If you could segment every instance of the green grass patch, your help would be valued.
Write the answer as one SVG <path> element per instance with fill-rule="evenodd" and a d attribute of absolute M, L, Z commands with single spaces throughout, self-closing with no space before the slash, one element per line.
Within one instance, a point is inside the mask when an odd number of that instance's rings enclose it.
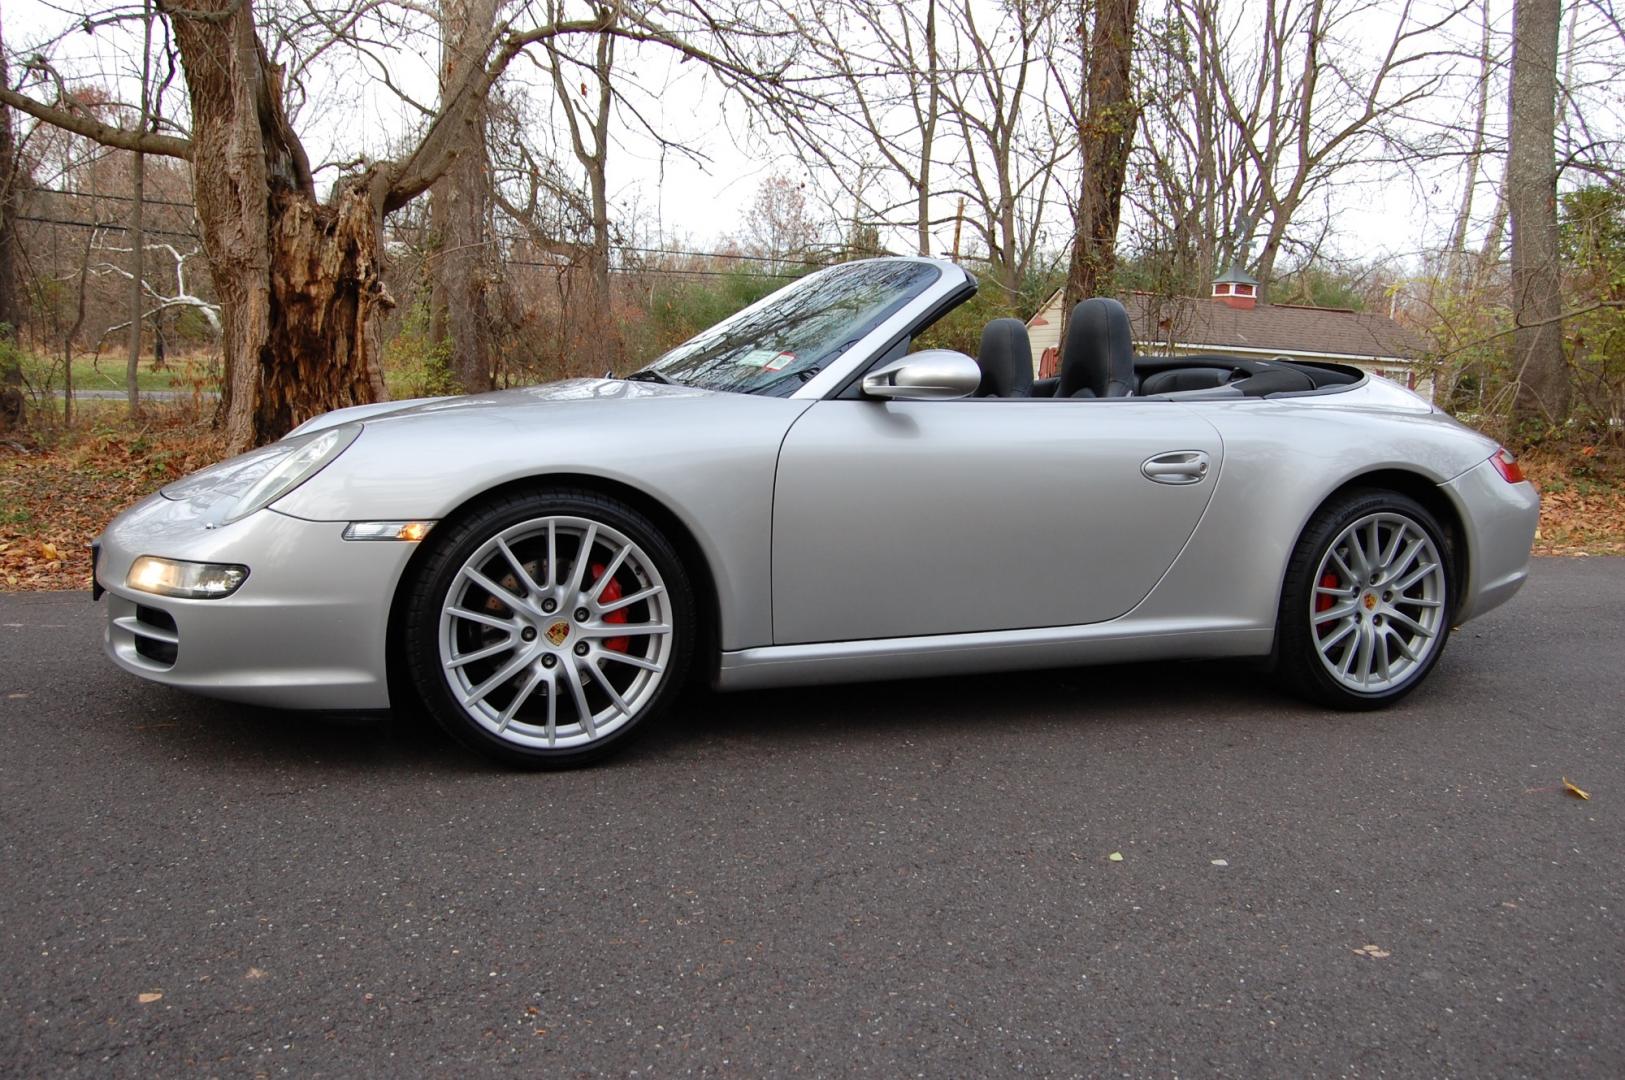
<path fill-rule="evenodd" d="M 201 357 L 179 356 L 167 359 L 162 369 L 155 367 L 151 357 L 143 357 L 138 370 L 138 390 L 191 393 L 196 386 L 211 392 L 218 388 L 218 376 L 209 362 Z M 93 391 L 124 392 L 126 388 L 126 359 L 105 353 L 98 357 L 83 353 L 73 359 L 73 385 L 76 392 Z M 25 379 L 37 392 L 45 391 L 60 392 L 64 385 L 61 358 L 51 359 L 32 354 L 24 354 L 22 365 Z"/>

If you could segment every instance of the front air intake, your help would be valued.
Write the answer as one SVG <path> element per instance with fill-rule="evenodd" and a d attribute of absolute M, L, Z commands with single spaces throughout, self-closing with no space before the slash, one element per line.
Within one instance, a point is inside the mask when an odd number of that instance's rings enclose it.
<path fill-rule="evenodd" d="M 173 667 L 178 655 L 178 629 L 172 616 L 163 610 L 145 605 L 137 605 L 135 618 L 126 627 L 133 635 L 136 652 L 145 659 L 165 667 Z"/>

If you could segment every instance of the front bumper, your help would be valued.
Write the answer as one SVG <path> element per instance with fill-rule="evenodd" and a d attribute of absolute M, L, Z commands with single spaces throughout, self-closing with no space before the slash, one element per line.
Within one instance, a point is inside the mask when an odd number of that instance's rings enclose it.
<path fill-rule="evenodd" d="M 395 588 L 416 544 L 344 541 L 344 522 L 314 522 L 264 509 L 229 525 L 210 527 L 192 505 L 154 495 L 117 517 L 98 540 L 96 583 L 107 591 L 108 621 L 105 640 L 108 657 L 127 671 L 153 681 L 210 696 L 274 707 L 342 710 L 387 708 L 386 648 L 389 611 Z M 246 565 L 250 576 L 234 594 L 221 599 L 191 600 L 159 596 L 129 588 L 125 582 L 131 564 L 141 555 Z"/>

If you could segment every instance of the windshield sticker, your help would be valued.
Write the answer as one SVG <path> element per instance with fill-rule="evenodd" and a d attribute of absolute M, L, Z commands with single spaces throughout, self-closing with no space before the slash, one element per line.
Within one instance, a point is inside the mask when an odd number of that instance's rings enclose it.
<path fill-rule="evenodd" d="M 765 371 L 774 372 L 782 369 L 795 361 L 795 353 L 787 351 L 781 351 L 763 366 Z"/>
<path fill-rule="evenodd" d="M 736 362 L 741 366 L 756 368 L 765 368 L 768 364 L 776 359 L 779 354 L 776 350 L 768 349 L 754 349 L 740 356 Z"/>

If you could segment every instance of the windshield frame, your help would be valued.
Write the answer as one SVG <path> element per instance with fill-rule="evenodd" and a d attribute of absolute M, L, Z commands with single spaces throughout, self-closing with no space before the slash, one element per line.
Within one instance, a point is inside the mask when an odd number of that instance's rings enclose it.
<path fill-rule="evenodd" d="M 963 267 L 949 261 L 919 257 L 887 257 L 840 264 L 819 271 L 770 294 L 701 332 L 696 338 L 726 330 L 730 324 L 746 319 L 778 300 L 785 290 L 802 286 L 814 277 L 851 272 L 856 268 L 884 262 L 923 264 L 937 268 L 938 274 L 917 293 L 856 338 L 843 350 L 828 360 L 813 374 L 788 394 L 772 393 L 768 384 L 748 390 L 699 386 L 695 388 L 713 392 L 796 399 L 818 399 L 838 391 L 855 372 L 869 367 L 882 351 L 938 309 L 945 298 L 974 288 L 974 280 Z M 639 371 L 654 370 L 654 361 Z"/>

